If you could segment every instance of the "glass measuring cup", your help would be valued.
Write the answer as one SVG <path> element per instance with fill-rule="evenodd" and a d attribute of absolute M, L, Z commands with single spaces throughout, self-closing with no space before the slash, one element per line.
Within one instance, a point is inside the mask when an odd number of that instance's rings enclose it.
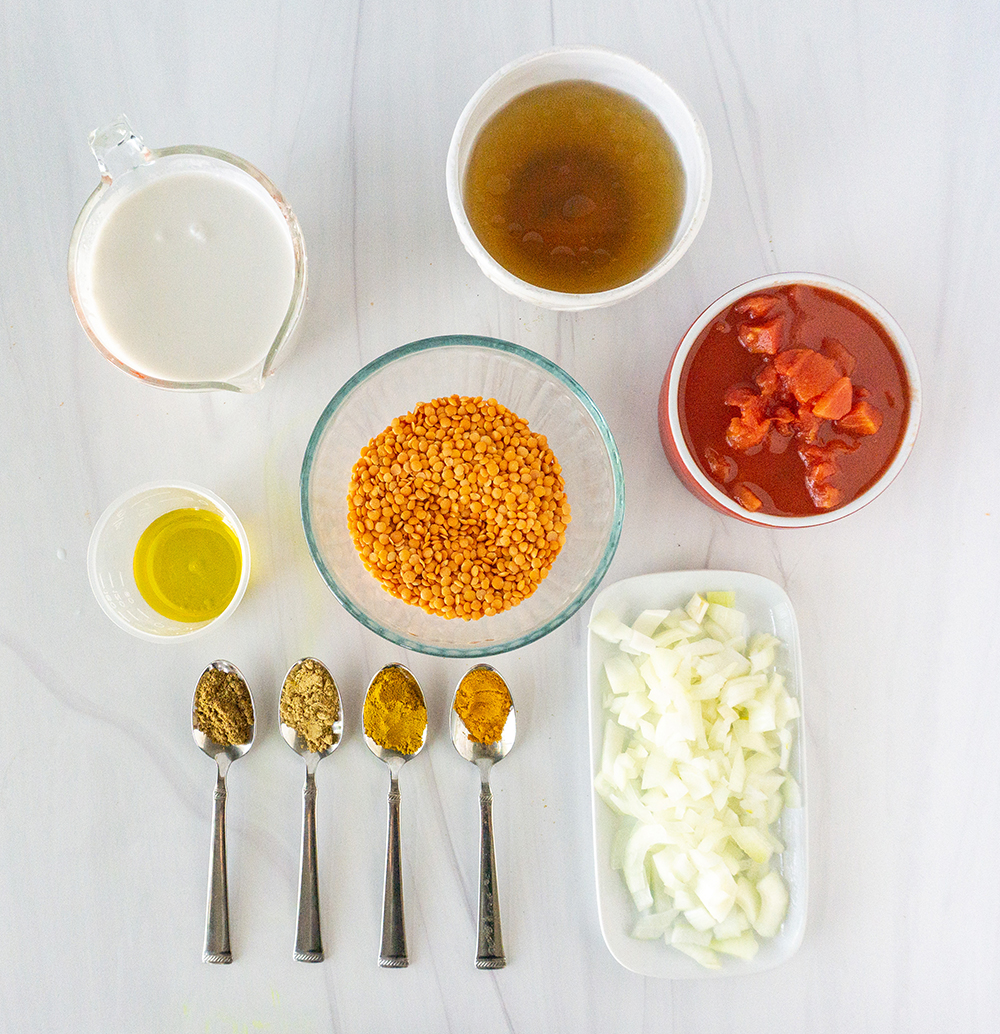
<path fill-rule="evenodd" d="M 250 163 L 218 149 L 182 145 L 153 151 L 135 134 L 124 115 L 109 125 L 90 134 L 89 142 L 101 174 L 101 183 L 85 203 L 73 229 L 68 256 L 69 289 L 80 323 L 97 348 L 120 369 L 158 387 L 185 390 L 257 391 L 288 352 L 306 297 L 306 256 L 299 222 L 273 183 Z"/>

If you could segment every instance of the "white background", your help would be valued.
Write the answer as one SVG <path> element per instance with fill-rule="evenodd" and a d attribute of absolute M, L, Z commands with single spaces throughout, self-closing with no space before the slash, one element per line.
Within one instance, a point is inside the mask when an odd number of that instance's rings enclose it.
<path fill-rule="evenodd" d="M 1 0 L 0 34 L 0 1030 L 102 1032 L 740 1032 L 986 1032 L 1000 1029 L 1000 883 L 997 876 L 1000 493 L 996 456 L 1000 379 L 995 308 L 1000 276 L 1000 15 L 994 2 L 783 0 L 467 0 L 417 3 Z M 597 922 L 591 845 L 584 611 L 547 638 L 498 661 L 518 705 L 518 746 L 492 777 L 507 969 L 491 974 L 474 969 L 478 838 L 477 775 L 447 740 L 447 705 L 466 664 L 402 652 L 355 624 L 324 586 L 309 557 L 298 517 L 298 476 L 306 440 L 326 402 L 355 370 L 392 346 L 450 331 L 511 339 L 560 363 L 589 391 L 614 431 L 626 471 L 627 515 L 609 579 L 686 568 L 740 569 L 769 577 L 787 589 L 800 618 L 807 707 L 810 868 L 809 920 L 802 949 L 782 967 L 756 977 L 673 983 L 630 975 L 606 951 Z M 666 77 L 700 113 L 711 144 L 716 181 L 706 223 L 683 261 L 647 292 L 610 310 L 578 315 L 547 314 L 500 294 L 462 250 L 447 210 L 443 169 L 452 128 L 469 96 L 500 65 L 533 49 L 583 41 L 630 54 Z M 767 532 L 712 513 L 681 486 L 666 463 L 656 434 L 656 395 L 672 349 L 701 308 L 737 283 L 770 271 L 817 270 L 850 281 L 880 300 L 907 332 L 922 372 L 925 414 L 914 454 L 898 480 L 869 508 L 825 529 Z M 124 111 L 150 147 L 195 142 L 249 159 L 277 183 L 301 221 L 310 262 L 310 290 L 298 348 L 258 396 L 156 391 L 112 367 L 85 338 L 68 299 L 65 264 L 72 223 L 98 178 L 86 135 Z M 223 628 L 189 645 L 146 644 L 115 628 L 95 605 L 84 562 L 91 527 L 113 497 L 150 479 L 185 479 L 217 491 L 240 514 L 252 541 L 254 572 L 244 603 Z M 348 714 L 347 739 L 318 769 L 321 885 L 327 961 L 315 967 L 292 962 L 303 766 L 276 731 L 276 693 L 287 665 L 307 653 L 325 660 L 339 682 Z M 401 774 L 409 969 L 378 969 L 387 777 L 357 732 L 363 690 L 376 668 L 405 659 L 421 680 L 431 709 L 430 747 Z M 234 965 L 204 966 L 201 956 L 214 767 L 190 738 L 190 698 L 201 669 L 217 656 L 239 664 L 258 699 L 258 744 L 230 772 L 229 849 Z"/>

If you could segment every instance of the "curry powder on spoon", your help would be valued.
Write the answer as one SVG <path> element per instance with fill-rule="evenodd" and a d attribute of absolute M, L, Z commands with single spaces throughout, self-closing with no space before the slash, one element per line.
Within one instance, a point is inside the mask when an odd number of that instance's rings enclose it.
<path fill-rule="evenodd" d="M 489 667 L 477 667 L 470 670 L 462 679 L 456 692 L 453 708 L 465 725 L 471 739 L 482 744 L 491 744 L 500 741 L 509 714 L 513 705 L 507 685 L 499 673 Z"/>

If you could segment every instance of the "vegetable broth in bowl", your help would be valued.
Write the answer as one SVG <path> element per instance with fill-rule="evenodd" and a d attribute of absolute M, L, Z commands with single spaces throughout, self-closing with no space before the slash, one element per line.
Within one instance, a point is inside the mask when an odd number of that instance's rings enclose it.
<path fill-rule="evenodd" d="M 487 277 L 514 297 L 549 309 L 574 311 L 606 306 L 628 298 L 654 282 L 683 257 L 703 223 L 711 191 L 711 160 L 706 134 L 688 103 L 657 74 L 633 60 L 598 47 L 556 47 L 520 58 L 499 70 L 473 95 L 455 126 L 445 168 L 449 204 L 460 240 Z"/>
<path fill-rule="evenodd" d="M 565 80 L 533 88 L 506 104 L 480 131 L 466 168 L 464 202 L 474 232 L 493 257 L 518 278 L 550 290 L 572 293 L 590 293 L 617 288 L 642 275 L 665 253 L 673 239 L 684 206 L 685 173 L 676 147 L 655 115 L 632 96 L 603 85 L 582 80 Z"/>

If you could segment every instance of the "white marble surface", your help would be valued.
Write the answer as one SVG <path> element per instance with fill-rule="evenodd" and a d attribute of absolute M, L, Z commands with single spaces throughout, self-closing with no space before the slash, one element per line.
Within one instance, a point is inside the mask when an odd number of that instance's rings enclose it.
<path fill-rule="evenodd" d="M 0 703 L 0 1031 L 117 1032 L 502 1031 L 535 1032 L 996 1031 L 1000 1026 L 1000 881 L 996 880 L 1000 775 L 996 715 L 1000 492 L 995 460 L 1000 372 L 994 309 L 1000 277 L 1000 12 L 989 0 L 911 3 L 531 0 L 445 2 L 87 2 L 6 0 L 0 7 Z M 355 624 L 326 589 L 310 560 L 298 520 L 297 477 L 306 440 L 326 401 L 359 366 L 396 344 L 452 330 L 506 337 L 560 362 L 593 396 L 615 433 L 627 474 L 627 518 L 608 581 L 639 573 L 698 567 L 746 569 L 779 581 L 799 611 L 806 678 L 811 871 L 808 927 L 801 950 L 780 968 L 753 978 L 673 983 L 636 977 L 617 965 L 603 945 L 596 914 L 589 805 L 583 612 L 546 639 L 500 660 L 519 706 L 518 746 L 493 777 L 507 968 L 491 975 L 474 969 L 478 818 L 475 774 L 446 739 L 446 706 L 463 663 L 405 654 Z M 714 152 L 715 189 L 705 226 L 683 262 L 645 294 L 606 312 L 554 316 L 501 296 L 462 250 L 447 212 L 443 168 L 452 127 L 468 96 L 502 63 L 530 50 L 578 41 L 627 52 L 666 76 L 700 112 Z M 924 421 L 913 457 L 887 494 L 850 520 L 812 531 L 770 533 L 713 514 L 685 491 L 667 466 L 656 437 L 655 396 L 672 347 L 700 309 L 738 281 L 782 269 L 813 269 L 853 282 L 880 300 L 907 331 L 924 376 Z M 181 395 L 151 389 L 112 368 L 84 338 L 68 298 L 64 260 L 72 223 L 97 178 L 86 135 L 124 110 L 151 146 L 201 142 L 245 156 L 278 182 L 304 226 L 312 283 L 299 348 L 259 396 Z M 278 736 L 273 704 L 286 665 L 307 653 L 330 664 L 356 722 L 364 686 L 378 665 L 404 658 L 423 681 L 432 710 L 431 746 L 402 775 L 409 969 L 377 968 L 387 779 L 356 731 L 319 770 L 320 861 L 327 962 L 312 967 L 291 961 L 303 766 Z M 247 596 L 228 625 L 190 645 L 148 645 L 121 632 L 96 608 L 84 561 L 92 525 L 110 500 L 139 482 L 162 477 L 187 479 L 218 491 L 241 515 L 253 542 L 254 574 Z M 214 767 L 192 744 L 188 710 L 197 674 L 218 655 L 235 661 L 253 684 L 261 717 L 258 745 L 230 772 L 229 853 L 235 964 L 206 967 L 200 958 Z"/>

